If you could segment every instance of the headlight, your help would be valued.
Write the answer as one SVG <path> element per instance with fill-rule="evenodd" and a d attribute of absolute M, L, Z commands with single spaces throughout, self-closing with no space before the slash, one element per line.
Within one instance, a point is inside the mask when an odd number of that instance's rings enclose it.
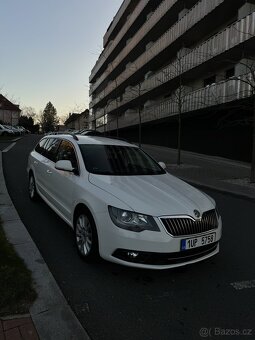
<path fill-rule="evenodd" d="M 145 215 L 131 211 L 128 211 L 117 208 L 110 206 L 108 207 L 110 216 L 114 224 L 120 228 L 136 232 L 140 232 L 144 230 L 156 231 L 160 231 L 160 230 L 152 216 Z"/>

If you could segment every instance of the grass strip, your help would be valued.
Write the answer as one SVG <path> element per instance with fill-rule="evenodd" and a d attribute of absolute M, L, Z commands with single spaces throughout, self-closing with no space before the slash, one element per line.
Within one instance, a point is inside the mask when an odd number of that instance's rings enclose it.
<path fill-rule="evenodd" d="M 8 241 L 4 232 L 1 220 L 0 222 L 0 316 L 5 316 L 9 315 L 27 313 L 32 303 L 35 299 L 37 295 L 33 287 L 33 282 L 30 270 L 28 270 L 24 262 L 17 254 L 13 246 Z"/>

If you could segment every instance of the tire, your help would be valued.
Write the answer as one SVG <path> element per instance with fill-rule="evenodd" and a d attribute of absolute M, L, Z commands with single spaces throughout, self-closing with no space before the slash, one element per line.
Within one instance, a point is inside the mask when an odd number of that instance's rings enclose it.
<path fill-rule="evenodd" d="M 29 195 L 30 200 L 35 201 L 37 201 L 39 197 L 38 193 L 37 192 L 35 179 L 33 174 L 30 174 L 29 179 L 28 189 Z"/>
<path fill-rule="evenodd" d="M 86 208 L 79 210 L 75 217 L 74 222 L 75 242 L 77 250 L 79 255 L 84 261 L 89 262 L 96 262 L 99 258 L 98 241 L 98 237 L 95 223 L 93 218 L 91 214 Z"/>

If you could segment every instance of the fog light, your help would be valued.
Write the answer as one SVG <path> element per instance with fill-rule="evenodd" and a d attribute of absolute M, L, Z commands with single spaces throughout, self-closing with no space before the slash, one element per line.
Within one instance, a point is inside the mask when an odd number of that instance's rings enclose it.
<path fill-rule="evenodd" d="M 127 256 L 133 259 L 137 257 L 139 254 L 138 252 L 127 252 Z"/>

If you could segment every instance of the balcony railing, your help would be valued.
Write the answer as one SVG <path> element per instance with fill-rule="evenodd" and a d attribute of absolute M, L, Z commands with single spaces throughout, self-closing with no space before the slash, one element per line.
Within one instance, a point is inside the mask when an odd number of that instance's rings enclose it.
<path fill-rule="evenodd" d="M 91 89 L 92 92 L 99 86 L 106 77 L 128 54 L 141 40 L 153 27 L 169 10 L 178 0 L 164 0 L 157 8 L 152 15 L 136 33 L 129 42 L 126 46 L 118 55 L 113 62 L 109 65 L 107 69 L 98 79 L 92 86 Z M 148 0 L 145 1 L 141 1 L 137 7 L 138 7 L 136 12 L 135 10 L 136 18 L 148 2 Z M 101 66 L 106 59 L 109 55 L 109 53 L 103 53 L 103 54 L 100 58 Z M 112 44 L 114 48 L 119 41 L 118 38 L 115 45 L 115 40 Z M 111 51 L 113 50 L 111 47 L 107 50 Z M 143 3 L 144 7 L 141 9 Z"/>
<path fill-rule="evenodd" d="M 139 88 L 139 84 L 133 87 L 127 92 L 123 94 L 122 99 L 113 100 L 110 105 L 107 106 L 106 111 L 108 113 L 117 108 L 117 104 L 116 101 L 118 101 L 118 107 L 126 104 L 143 94 L 150 91 L 159 86 L 177 77 L 181 74 L 198 66 L 212 58 L 213 58 L 242 43 L 250 39 L 255 37 L 255 11 L 249 15 L 233 24 L 209 39 L 178 60 L 176 60 L 171 64 L 162 69 L 153 75 L 148 79 L 143 81 Z"/>
<path fill-rule="evenodd" d="M 189 93 L 182 99 L 181 113 L 189 112 L 210 107 L 249 97 L 254 93 L 254 88 L 255 84 L 252 83 L 252 74 L 247 74 L 235 79 L 230 79 L 227 81 L 223 81 Z M 172 98 L 171 99 L 161 102 L 142 111 L 141 116 L 142 123 L 161 119 L 176 115 L 179 113 L 178 109 L 179 103 Z M 120 129 L 121 128 L 139 124 L 138 113 L 132 113 L 127 116 L 123 115 L 119 117 L 118 124 Z M 116 116 L 108 116 L 107 131 L 116 130 Z"/>
<path fill-rule="evenodd" d="M 110 83 L 104 90 L 105 95 L 107 95 L 116 88 L 116 83 L 118 86 L 135 73 L 144 65 L 155 57 L 166 48 L 170 45 L 181 36 L 190 28 L 220 5 L 225 0 L 202 0 L 194 6 L 178 21 L 167 31 L 147 50 L 134 61 L 131 66 L 127 68 L 124 72 L 117 77 L 114 83 Z M 116 67 L 117 63 L 115 58 L 115 61 L 108 67 L 102 80 L 113 71 L 111 70 Z M 123 51 L 126 53 L 132 49 L 133 39 L 126 47 L 117 58 L 122 58 L 125 56 Z M 100 100 L 97 98 L 93 101 L 93 105 L 97 103 Z M 136 36 L 137 42 L 142 38 Z"/>
<path fill-rule="evenodd" d="M 108 41 L 109 37 L 116 26 L 120 19 L 123 15 L 129 4 L 130 4 L 131 0 L 124 0 L 116 14 L 113 19 L 111 24 L 108 28 L 107 31 L 104 36 L 103 39 L 104 47 L 107 41 Z"/>
<path fill-rule="evenodd" d="M 91 72 L 90 79 L 91 80 L 92 80 L 98 71 L 107 60 L 107 59 L 117 45 L 121 40 L 124 35 L 132 25 L 136 19 L 145 7 L 149 1 L 150 0 L 143 0 L 139 2 L 139 3 L 135 8 L 134 10 L 117 35 L 110 45 L 107 45 L 105 49 L 103 51 L 96 63 Z M 96 86 L 95 84 L 96 84 L 100 81 L 98 80 L 92 87 L 91 85 L 91 90 L 92 90 L 97 87 Z M 126 5 L 125 7 L 127 7 L 128 1 Z M 110 35 L 108 33 L 108 32 L 106 34 Z"/>

